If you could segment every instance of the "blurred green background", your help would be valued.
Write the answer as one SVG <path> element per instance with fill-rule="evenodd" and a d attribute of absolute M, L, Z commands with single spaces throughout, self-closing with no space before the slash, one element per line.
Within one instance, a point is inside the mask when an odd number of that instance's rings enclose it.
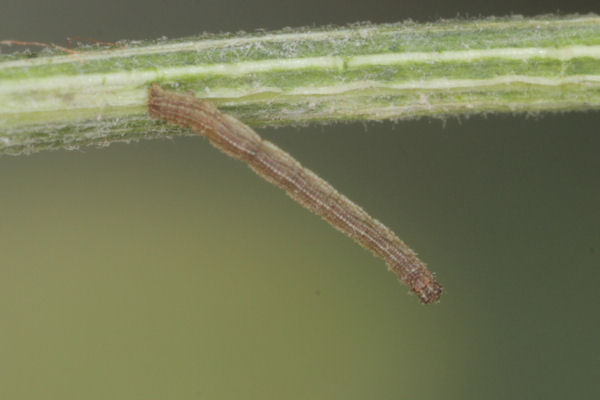
<path fill-rule="evenodd" d="M 0 158 L 0 399 L 539 399 L 592 398 L 600 397 L 600 207 L 600 112 L 542 116 L 501 116 L 261 130 L 261 134 L 278 144 L 398 233 L 433 269 L 446 288 L 441 303 L 423 307 L 379 260 L 286 197 L 284 193 L 258 178 L 243 164 L 224 156 L 199 137 L 181 138 Z M 68 36 L 81 35 L 104 41 L 184 36 L 204 31 L 230 31 L 364 21 L 385 22 L 405 20 L 430 21 L 442 17 L 600 11 L 596 1 L 508 1 L 489 3 L 429 0 L 362 2 L 327 1 L 173 1 L 103 2 L 4 0 L 0 17 L 0 37 L 64 44 Z"/>

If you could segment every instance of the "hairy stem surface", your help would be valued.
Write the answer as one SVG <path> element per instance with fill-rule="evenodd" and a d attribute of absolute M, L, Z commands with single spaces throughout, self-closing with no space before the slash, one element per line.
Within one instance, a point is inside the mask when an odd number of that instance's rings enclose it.
<path fill-rule="evenodd" d="M 177 128 L 161 126 L 147 116 L 146 104 L 150 85 L 156 82 L 167 88 L 209 100 L 225 112 L 252 126 L 281 126 L 318 122 L 401 119 L 429 116 L 439 117 L 478 113 L 586 110 L 600 108 L 600 16 L 584 16 L 492 19 L 463 21 L 455 20 L 424 24 L 406 23 L 290 30 L 267 33 L 208 35 L 187 39 L 120 43 L 112 47 L 91 46 L 75 49 L 75 54 L 56 48 L 0 56 L 0 154 L 22 154 L 50 148 L 65 148 L 187 133 Z"/>

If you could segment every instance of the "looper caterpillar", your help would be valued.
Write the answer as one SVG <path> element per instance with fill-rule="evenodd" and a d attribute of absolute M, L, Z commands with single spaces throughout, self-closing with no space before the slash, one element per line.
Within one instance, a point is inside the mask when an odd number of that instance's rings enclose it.
<path fill-rule="evenodd" d="M 363 209 L 338 192 L 329 184 L 311 171 L 305 168 L 290 155 L 268 141 L 264 140 L 252 129 L 233 117 L 222 113 L 211 103 L 197 99 L 191 95 L 184 95 L 164 90 L 155 83 L 151 89 L 148 104 L 150 116 L 181 126 L 187 127 L 208 138 L 211 144 L 232 157 L 247 162 L 252 169 L 263 178 L 281 188 L 291 197 L 306 208 L 320 216 L 340 231 L 353 239 L 362 246 L 385 260 L 389 269 L 396 273 L 400 280 L 410 287 L 423 303 L 431 303 L 437 301 L 442 293 L 442 289 L 424 263 L 418 259 L 415 253 L 387 227 L 367 214 Z"/>

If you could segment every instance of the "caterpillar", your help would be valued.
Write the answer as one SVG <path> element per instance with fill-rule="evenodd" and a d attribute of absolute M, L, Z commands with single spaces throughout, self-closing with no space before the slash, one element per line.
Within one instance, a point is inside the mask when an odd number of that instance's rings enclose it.
<path fill-rule="evenodd" d="M 211 144 L 223 152 L 234 158 L 245 162 L 261 177 L 284 190 L 290 197 L 309 210 L 320 216 L 337 229 L 354 240 L 364 248 L 385 260 L 389 269 L 416 294 L 421 302 L 427 304 L 438 300 L 442 292 L 442 287 L 423 263 L 412 250 L 387 227 L 372 217 L 359 206 L 340 193 L 327 182 L 302 165 L 289 154 L 270 142 L 261 138 L 254 130 L 232 116 L 221 113 L 212 103 L 195 98 L 192 94 L 181 94 L 163 89 L 157 84 L 153 84 L 150 90 L 148 106 L 150 116 L 180 126 L 189 128 L 208 139 Z"/>

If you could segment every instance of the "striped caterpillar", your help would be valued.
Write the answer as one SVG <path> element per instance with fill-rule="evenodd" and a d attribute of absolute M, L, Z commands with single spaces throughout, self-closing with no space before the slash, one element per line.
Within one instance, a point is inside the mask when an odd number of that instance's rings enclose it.
<path fill-rule="evenodd" d="M 259 175 L 268 181 L 281 188 L 292 198 L 306 208 L 320 216 L 341 232 L 353 239 L 362 246 L 386 261 L 387 265 L 418 297 L 422 303 L 431 303 L 437 301 L 442 293 L 442 289 L 424 263 L 418 259 L 415 253 L 387 227 L 373 218 L 360 207 L 334 189 L 331 185 L 303 166 L 289 154 L 270 142 L 263 139 L 252 129 L 233 117 L 222 113 L 211 103 L 200 100 L 189 94 L 180 94 L 162 89 L 159 85 L 154 84 L 151 89 L 148 104 L 150 116 L 181 126 L 190 128 L 199 134 L 207 137 L 210 143 L 231 157 L 244 161 Z"/>

